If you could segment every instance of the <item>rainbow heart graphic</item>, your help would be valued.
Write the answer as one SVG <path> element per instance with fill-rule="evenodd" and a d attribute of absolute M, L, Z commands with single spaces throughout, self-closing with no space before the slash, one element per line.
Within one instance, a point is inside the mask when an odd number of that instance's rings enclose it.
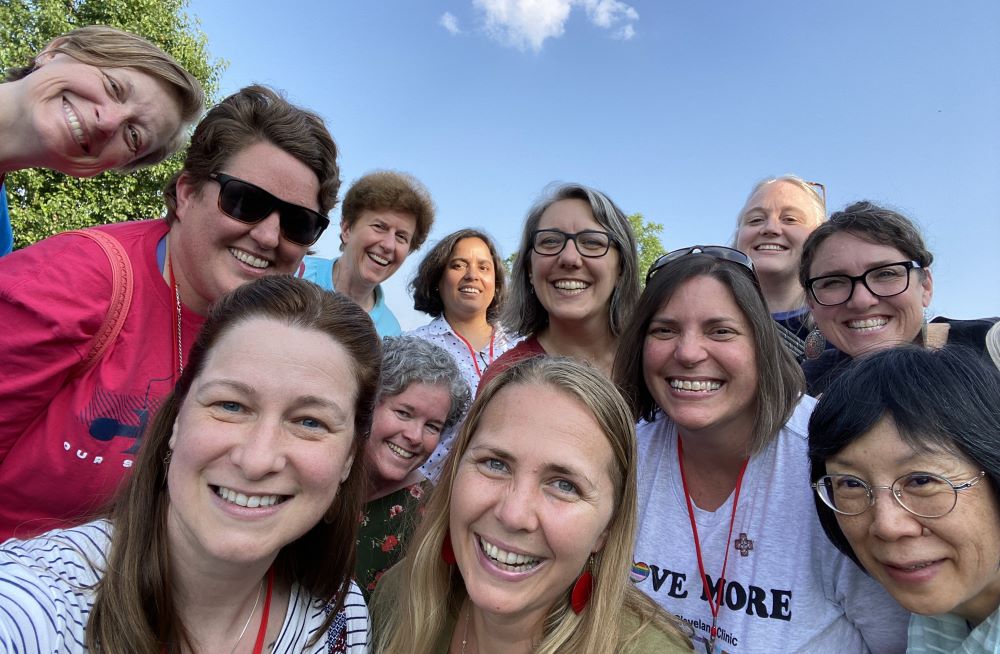
<path fill-rule="evenodd" d="M 643 562 L 634 562 L 632 568 L 630 575 L 630 578 L 633 583 L 639 583 L 645 580 L 650 575 L 650 566 Z"/>

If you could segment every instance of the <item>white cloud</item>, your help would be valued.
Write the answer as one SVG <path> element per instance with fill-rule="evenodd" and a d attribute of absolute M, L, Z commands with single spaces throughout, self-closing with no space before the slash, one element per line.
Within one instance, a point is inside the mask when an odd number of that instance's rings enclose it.
<path fill-rule="evenodd" d="M 530 49 L 538 53 L 547 39 L 561 37 L 565 30 L 565 24 L 573 7 L 582 7 L 591 23 L 603 29 L 619 28 L 612 35 L 616 39 L 629 40 L 635 36 L 634 24 L 639 18 L 638 12 L 632 7 L 619 0 L 473 0 L 473 5 L 483 13 L 486 32 L 493 38 L 505 44 L 523 50 Z M 443 26 L 445 19 L 446 13 L 442 18 Z"/>
<path fill-rule="evenodd" d="M 445 28 L 450 34 L 455 35 L 460 34 L 461 30 L 459 26 L 457 17 L 449 12 L 445 12 L 440 18 L 439 22 L 441 26 Z"/>

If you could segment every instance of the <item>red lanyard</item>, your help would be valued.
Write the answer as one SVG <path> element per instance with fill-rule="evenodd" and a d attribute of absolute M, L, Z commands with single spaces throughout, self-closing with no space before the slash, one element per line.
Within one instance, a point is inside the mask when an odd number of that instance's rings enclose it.
<path fill-rule="evenodd" d="M 717 623 L 719 614 L 723 599 L 725 582 L 725 574 L 728 561 L 729 543 L 731 539 L 743 478 L 749 459 L 744 460 L 736 482 L 731 516 L 722 570 L 717 582 L 718 586 L 717 596 L 713 597 L 705 570 L 693 505 L 687 485 L 683 462 L 683 448 L 681 436 L 678 432 L 677 441 L 678 459 L 683 487 L 698 561 L 699 570 L 703 584 L 704 592 L 709 603 L 712 620 L 710 635 L 711 639 L 707 647 L 709 654 L 714 653 L 714 647 L 718 632 Z"/>
<path fill-rule="evenodd" d="M 478 354 L 468 340 L 461 335 L 458 331 L 451 327 L 449 322 L 449 326 L 454 334 L 464 343 L 469 351 L 477 376 L 481 378 L 483 374 L 478 363 Z M 495 327 L 491 332 L 489 352 L 489 357 L 487 365 L 491 364 L 494 360 Z"/>

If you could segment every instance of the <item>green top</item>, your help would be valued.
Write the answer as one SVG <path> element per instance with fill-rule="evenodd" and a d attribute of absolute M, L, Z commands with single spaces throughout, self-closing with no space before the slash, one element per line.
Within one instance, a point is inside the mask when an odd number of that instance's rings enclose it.
<path fill-rule="evenodd" d="M 387 571 L 381 579 L 369 605 L 374 637 L 372 643 L 377 644 L 388 614 L 397 610 L 399 602 L 397 598 L 399 591 L 399 569 Z M 680 636 L 665 633 L 652 628 L 646 628 L 627 648 L 619 650 L 622 654 L 681 654 L 693 651 Z M 449 613 L 443 630 L 429 654 L 448 654 L 449 648 L 456 626 L 458 616 Z M 639 617 L 630 614 L 625 617 L 624 631 L 628 633 L 637 628 L 639 623 Z"/>
<path fill-rule="evenodd" d="M 370 501 L 363 507 L 359 521 L 355 578 L 367 602 L 384 572 L 402 558 L 405 546 L 421 513 L 419 506 L 420 500 L 424 493 L 429 490 L 429 482 L 424 481 L 400 489 L 383 497 Z"/>

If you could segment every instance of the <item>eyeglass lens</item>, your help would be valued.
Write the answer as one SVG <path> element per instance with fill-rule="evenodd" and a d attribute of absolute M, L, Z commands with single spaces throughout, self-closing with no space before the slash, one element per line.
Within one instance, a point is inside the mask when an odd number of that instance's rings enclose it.
<path fill-rule="evenodd" d="M 222 211 L 234 219 L 251 224 L 260 222 L 278 208 L 281 232 L 287 240 L 300 245 L 311 245 L 318 239 L 329 223 L 328 219 L 317 212 L 285 201 L 256 186 L 235 178 L 223 175 L 216 175 L 220 185 L 219 205 Z"/>
<path fill-rule="evenodd" d="M 817 302 L 827 306 L 841 304 L 847 302 L 853 294 L 858 281 L 862 282 L 869 292 L 878 297 L 889 297 L 900 294 L 908 288 L 910 267 L 905 262 L 872 268 L 859 276 L 835 275 L 821 277 L 811 281 L 810 286 L 813 295 Z"/>
<path fill-rule="evenodd" d="M 562 252 L 568 241 L 572 240 L 581 256 L 594 258 L 603 256 L 608 252 L 611 243 L 610 236 L 605 232 L 593 230 L 586 230 L 575 233 L 567 233 L 560 230 L 536 230 L 533 239 L 532 249 L 538 254 L 544 256 L 553 256 Z"/>
<path fill-rule="evenodd" d="M 929 473 L 918 472 L 902 476 L 892 484 L 891 491 L 897 501 L 903 508 L 916 515 L 923 517 L 939 517 L 951 512 L 957 501 L 957 490 L 949 480 Z M 816 484 L 816 489 L 824 503 L 834 510 L 847 515 L 857 515 L 864 512 L 875 503 L 875 495 L 873 487 L 859 478 L 849 475 L 829 475 L 821 478 Z"/>

